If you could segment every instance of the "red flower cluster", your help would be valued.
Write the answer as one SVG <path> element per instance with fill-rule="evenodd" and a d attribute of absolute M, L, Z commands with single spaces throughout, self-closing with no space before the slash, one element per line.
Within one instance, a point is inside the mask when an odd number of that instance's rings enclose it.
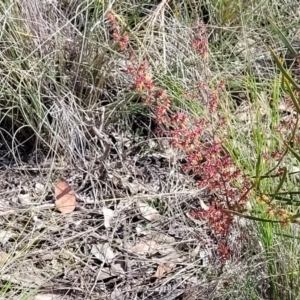
<path fill-rule="evenodd" d="M 155 114 L 157 123 L 159 124 L 168 126 L 170 123 L 170 105 L 171 103 L 169 97 L 166 92 L 162 89 L 159 89 L 154 95 L 154 102 L 156 105 L 156 110 Z"/>
<path fill-rule="evenodd" d="M 200 142 L 201 135 L 204 129 L 203 126 L 198 126 L 194 128 L 192 128 L 184 127 L 182 123 L 180 126 L 174 128 L 171 132 L 171 144 L 175 147 L 184 151 L 189 154 L 199 150 Z"/>
<path fill-rule="evenodd" d="M 135 90 L 144 91 L 150 91 L 154 88 L 154 84 L 151 77 L 152 77 L 151 74 L 148 69 L 148 63 L 144 60 L 138 67 L 137 69 L 130 67 L 127 68 L 127 73 L 132 74 L 135 80 L 134 87 Z"/>
<path fill-rule="evenodd" d="M 231 252 L 226 242 L 222 242 L 222 241 L 218 243 L 218 253 L 222 261 L 227 261 L 225 260 L 229 259 Z"/>
<path fill-rule="evenodd" d="M 190 213 L 191 216 L 196 219 L 208 220 L 211 227 L 214 231 L 219 233 L 223 236 L 226 236 L 231 225 L 233 220 L 230 214 L 224 212 L 220 209 L 215 208 L 211 205 L 212 206 L 209 206 L 208 210 L 192 210 Z"/>
<path fill-rule="evenodd" d="M 203 59 L 207 57 L 208 51 L 208 39 L 206 33 L 206 28 L 204 24 L 203 23 L 199 23 L 194 33 L 194 37 L 191 42 L 191 47 L 202 56 Z"/>
<path fill-rule="evenodd" d="M 128 47 L 129 39 L 128 35 L 126 32 L 122 34 L 121 35 L 120 29 L 116 21 L 115 16 L 111 13 L 109 13 L 108 16 L 113 33 L 113 38 L 119 45 L 121 51 L 123 51 Z"/>

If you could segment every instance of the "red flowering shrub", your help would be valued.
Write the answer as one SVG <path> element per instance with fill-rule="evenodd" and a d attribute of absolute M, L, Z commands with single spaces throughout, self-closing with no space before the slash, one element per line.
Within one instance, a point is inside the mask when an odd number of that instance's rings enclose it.
<path fill-rule="evenodd" d="M 233 216 L 228 211 L 240 211 L 244 209 L 248 194 L 250 190 L 250 182 L 235 165 L 232 159 L 223 146 L 223 141 L 226 137 L 219 134 L 224 126 L 225 120 L 219 110 L 219 93 L 225 85 L 222 80 L 215 88 L 211 88 L 203 82 L 199 83 L 199 95 L 192 94 L 194 99 L 205 93 L 207 99 L 206 106 L 208 113 L 217 122 L 212 122 L 203 118 L 199 119 L 193 118 L 171 107 L 171 101 L 166 91 L 156 86 L 152 79 L 151 71 L 146 61 L 138 64 L 133 60 L 133 56 L 129 54 L 132 64 L 137 66 L 128 68 L 128 73 L 132 75 L 133 83 L 132 88 L 140 93 L 143 100 L 154 108 L 155 118 L 161 135 L 171 137 L 170 144 L 174 147 L 184 152 L 186 156 L 186 162 L 182 167 L 183 171 L 198 178 L 199 187 L 204 188 L 211 194 L 208 210 L 200 209 L 193 210 L 189 213 L 193 218 L 207 221 L 216 236 L 220 236 L 218 248 L 221 259 L 228 259 L 230 252 L 226 239 L 233 221 Z M 194 37 L 191 42 L 191 47 L 205 59 L 208 52 L 208 43 L 204 25 L 200 24 L 196 29 Z M 110 23 L 114 32 L 113 37 L 119 44 L 120 50 L 128 54 L 126 35 L 122 36 L 114 18 L 109 16 Z"/>

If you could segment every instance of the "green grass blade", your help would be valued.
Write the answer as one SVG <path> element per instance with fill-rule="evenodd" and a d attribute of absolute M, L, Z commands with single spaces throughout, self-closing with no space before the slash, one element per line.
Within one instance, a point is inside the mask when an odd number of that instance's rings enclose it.
<path fill-rule="evenodd" d="M 261 163 L 261 153 L 259 153 L 257 158 L 256 167 L 255 185 L 257 190 L 259 190 L 260 181 L 260 177 Z"/>
<path fill-rule="evenodd" d="M 293 148 L 288 145 L 287 146 L 288 148 L 294 157 L 300 162 L 300 156 Z"/>
<path fill-rule="evenodd" d="M 277 196 L 277 195 L 281 189 L 286 178 L 287 174 L 287 169 L 285 166 L 284 171 L 284 172 L 280 181 L 274 193 L 274 197 L 273 198 Z"/>
<path fill-rule="evenodd" d="M 300 87 L 292 78 L 284 67 L 280 60 L 271 48 L 270 46 L 269 49 L 273 58 L 274 59 L 276 64 L 286 79 L 293 85 L 296 90 L 300 91 Z"/>
<path fill-rule="evenodd" d="M 293 92 L 290 84 L 286 78 L 284 81 L 284 82 L 287 89 L 287 93 L 289 94 L 296 109 L 298 114 L 300 114 L 300 107 L 298 102 L 296 98 L 294 93 Z"/>
<path fill-rule="evenodd" d="M 272 199 L 277 200 L 281 202 L 284 202 L 285 205 L 287 205 L 300 206 L 300 201 L 295 199 L 294 200 L 292 196 L 289 198 L 278 196 L 277 196 Z"/>
<path fill-rule="evenodd" d="M 223 211 L 225 211 L 225 212 L 233 214 L 243 218 L 249 219 L 255 221 L 265 222 L 270 223 L 280 223 L 280 221 L 273 220 L 261 218 L 251 216 L 242 214 L 243 213 L 239 213 L 235 211 L 227 210 L 224 209 Z"/>
<path fill-rule="evenodd" d="M 297 51 L 295 49 L 285 36 L 278 26 L 269 18 L 268 19 L 269 23 L 270 22 L 272 28 L 276 34 L 277 34 L 279 38 L 287 48 L 292 54 L 297 54 Z"/>
<path fill-rule="evenodd" d="M 299 239 L 300 241 L 300 237 L 296 236 L 288 235 L 288 234 L 274 233 L 277 235 L 281 236 L 295 239 Z"/>
<path fill-rule="evenodd" d="M 300 195 L 300 191 L 289 191 L 287 192 L 279 192 L 278 191 L 277 196 L 282 195 Z M 265 195 L 269 196 L 275 196 L 275 194 L 273 193 L 270 193 Z"/>

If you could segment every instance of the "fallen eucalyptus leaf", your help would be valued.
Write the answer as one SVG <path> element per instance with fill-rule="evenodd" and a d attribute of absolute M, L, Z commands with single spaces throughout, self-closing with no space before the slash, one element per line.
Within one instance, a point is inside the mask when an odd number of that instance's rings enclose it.
<path fill-rule="evenodd" d="M 4 281 L 8 281 L 12 283 L 17 284 L 20 286 L 31 288 L 35 288 L 42 285 L 45 279 L 36 274 L 29 274 L 26 272 L 23 273 L 5 274 L 1 275 L 0 279 Z"/>
<path fill-rule="evenodd" d="M 134 195 L 138 193 L 141 189 L 141 185 L 137 180 L 133 180 L 131 183 L 129 180 L 130 179 L 124 178 L 121 177 L 121 181 L 123 186 L 128 188 L 132 196 L 133 195 Z"/>
<path fill-rule="evenodd" d="M 55 195 L 56 199 L 55 204 L 57 209 L 62 213 L 70 213 L 74 211 L 76 207 L 76 201 L 75 194 L 74 192 L 66 181 L 62 180 L 57 183 L 55 187 Z"/>
<path fill-rule="evenodd" d="M 101 268 L 101 270 L 99 274 L 97 276 L 97 280 L 99 281 L 107 279 L 113 277 L 117 276 L 118 275 L 111 274 L 110 269 L 107 267 L 103 267 L 105 268 Z"/>
<path fill-rule="evenodd" d="M 157 249 L 158 252 L 162 255 L 167 255 L 171 253 L 177 253 L 173 246 L 169 244 L 163 243 L 162 244 L 158 244 Z"/>
<path fill-rule="evenodd" d="M 192 259 L 196 258 L 196 257 L 200 251 L 201 247 L 201 246 L 200 242 L 195 249 L 190 253 L 190 256 Z"/>
<path fill-rule="evenodd" d="M 157 252 L 157 250 L 156 250 L 158 245 L 155 241 L 151 240 L 142 240 L 130 249 L 133 253 L 138 254 L 143 254 L 141 255 L 149 254 L 149 255 L 153 254 Z"/>
<path fill-rule="evenodd" d="M 206 205 L 203 200 L 200 200 L 200 205 L 203 210 L 207 211 L 209 208 L 210 207 Z"/>
<path fill-rule="evenodd" d="M 164 264 L 171 268 L 173 268 L 177 265 L 175 264 L 181 263 L 187 260 L 187 258 L 182 256 L 174 249 L 173 248 L 173 252 L 170 252 L 170 253 L 159 258 L 156 258 L 156 262 L 162 264 Z"/>
<path fill-rule="evenodd" d="M 167 265 L 161 264 L 160 264 L 157 269 L 154 275 L 152 276 L 158 278 L 158 279 L 162 278 L 165 273 L 170 273 L 168 272 L 172 271 L 172 268 L 168 267 Z"/>
<path fill-rule="evenodd" d="M 116 263 L 112 265 L 111 266 L 111 274 L 119 276 L 119 275 L 123 275 L 125 272 L 120 263 Z"/>
<path fill-rule="evenodd" d="M 112 293 L 111 294 L 110 300 L 123 300 L 124 298 L 122 293 L 121 290 L 116 287 Z"/>
<path fill-rule="evenodd" d="M 160 217 L 160 215 L 156 209 L 148 205 L 147 203 L 139 201 L 137 204 L 140 212 L 143 217 L 149 221 L 157 221 Z"/>
<path fill-rule="evenodd" d="M 45 225 L 43 221 L 36 216 L 33 216 L 34 226 L 35 229 L 38 230 L 45 227 Z"/>
<path fill-rule="evenodd" d="M 171 236 L 167 235 L 163 233 L 157 232 L 152 232 L 154 231 L 147 233 L 147 238 L 151 239 L 158 243 L 163 243 L 170 244 L 175 242 L 175 238 Z"/>
<path fill-rule="evenodd" d="M 0 251 L 0 263 L 1 265 L 5 263 L 9 257 L 10 256 L 6 253 L 2 251 Z"/>
<path fill-rule="evenodd" d="M 138 223 L 136 227 L 136 231 L 138 236 L 145 235 L 149 234 L 150 233 L 152 232 L 145 226 L 139 223 Z"/>
<path fill-rule="evenodd" d="M 91 253 L 98 259 L 104 262 L 109 264 L 112 262 L 115 257 L 115 255 L 112 249 L 109 245 L 109 243 L 105 243 L 101 244 L 93 245 L 91 249 Z"/>
<path fill-rule="evenodd" d="M 104 207 L 103 207 L 104 223 L 105 228 L 107 228 L 107 229 L 111 227 L 111 224 L 110 223 L 114 215 L 114 211 L 108 208 Z"/>

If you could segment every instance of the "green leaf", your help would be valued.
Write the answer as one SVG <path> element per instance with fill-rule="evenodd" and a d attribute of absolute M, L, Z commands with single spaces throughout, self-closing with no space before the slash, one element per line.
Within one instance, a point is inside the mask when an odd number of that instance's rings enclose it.
<path fill-rule="evenodd" d="M 287 169 L 285 166 L 284 171 L 284 172 L 280 181 L 277 187 L 275 192 L 274 193 L 274 197 L 272 198 L 276 197 L 282 187 L 283 184 L 286 178 L 287 174 Z"/>
<path fill-rule="evenodd" d="M 295 158 L 300 162 L 300 156 L 293 148 L 288 145 L 287 146 L 288 148 Z"/>
<path fill-rule="evenodd" d="M 290 238 L 300 239 L 300 237 L 296 236 L 294 236 L 286 234 L 278 233 L 274 233 L 277 235 Z"/>
<path fill-rule="evenodd" d="M 225 212 L 233 214 L 238 216 L 241 217 L 255 221 L 258 221 L 272 223 L 280 223 L 280 221 L 273 220 L 260 218 L 242 214 L 243 213 L 237 213 L 239 212 L 224 209 L 223 211 L 225 211 Z"/>
<path fill-rule="evenodd" d="M 270 22 L 272 28 L 278 36 L 283 43 L 292 54 L 297 54 L 297 52 L 290 42 L 287 39 L 283 33 L 277 25 L 269 18 L 268 17 L 268 21 Z"/>
<path fill-rule="evenodd" d="M 286 198 L 277 196 L 278 197 L 274 197 L 274 199 L 285 203 L 285 205 L 300 206 L 300 201 L 295 200 L 290 198 Z"/>
<path fill-rule="evenodd" d="M 294 81 L 281 62 L 281 61 L 274 52 L 270 46 L 269 49 L 273 58 L 274 59 L 276 64 L 286 79 L 293 85 L 296 90 L 300 91 L 300 86 Z"/>
<path fill-rule="evenodd" d="M 300 195 L 300 191 L 289 191 L 287 192 L 278 192 L 277 195 Z M 265 195 L 269 196 L 275 196 L 275 194 L 273 193 L 270 193 Z"/>
<path fill-rule="evenodd" d="M 288 81 L 287 80 L 286 78 L 284 81 L 286 88 L 287 86 L 287 91 L 291 98 L 294 105 L 296 109 L 298 114 L 300 114 L 300 107 L 298 102 L 296 98 L 294 93 L 293 92 L 291 87 Z"/>
<path fill-rule="evenodd" d="M 259 153 L 257 158 L 256 165 L 256 169 L 255 184 L 256 189 L 259 190 L 260 180 L 261 160 L 261 153 Z"/>

